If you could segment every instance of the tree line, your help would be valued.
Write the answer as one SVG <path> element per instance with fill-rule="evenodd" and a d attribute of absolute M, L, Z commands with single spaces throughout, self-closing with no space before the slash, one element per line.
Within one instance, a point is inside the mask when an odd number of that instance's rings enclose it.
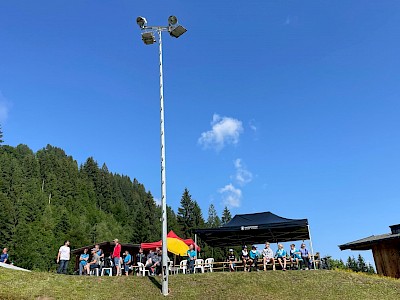
<path fill-rule="evenodd" d="M 15 147 L 3 145 L 2 134 L 0 126 L 0 239 L 1 247 L 8 247 L 11 259 L 14 264 L 24 268 L 48 271 L 55 268 L 55 260 L 59 246 L 66 240 L 70 240 L 72 248 L 78 248 L 98 242 L 110 241 L 117 236 L 122 243 L 135 243 L 158 241 L 161 235 L 161 207 L 156 204 L 152 194 L 136 179 L 131 180 L 128 176 L 110 172 L 105 163 L 100 167 L 94 158 L 90 156 L 81 166 L 60 148 L 49 145 L 35 153 L 27 146 L 22 144 Z M 214 207 L 210 205 L 208 219 L 204 219 L 200 206 L 191 196 L 189 190 L 185 187 L 177 214 L 171 207 L 167 206 L 168 230 L 173 230 L 183 238 L 193 238 L 193 230 L 197 228 L 217 227 L 229 221 L 232 217 L 226 206 L 220 219 Z M 226 250 L 212 249 L 200 242 L 206 256 L 215 251 L 222 253 Z"/>

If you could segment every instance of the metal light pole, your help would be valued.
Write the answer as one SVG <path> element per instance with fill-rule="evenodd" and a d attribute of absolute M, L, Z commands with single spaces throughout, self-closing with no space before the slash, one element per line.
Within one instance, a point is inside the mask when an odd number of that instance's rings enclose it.
<path fill-rule="evenodd" d="M 167 239 L 167 230 L 166 183 L 166 171 L 165 148 L 164 104 L 163 85 L 163 75 L 162 52 L 162 31 L 168 31 L 170 35 L 177 38 L 187 31 L 183 26 L 177 24 L 177 18 L 171 15 L 168 19 L 169 26 L 147 26 L 147 22 L 145 18 L 141 17 L 136 18 L 137 23 L 143 32 L 142 37 L 143 42 L 147 45 L 150 45 L 156 42 L 154 32 L 158 32 L 159 54 L 160 89 L 160 131 L 161 153 L 161 196 L 162 218 L 162 293 L 165 297 L 169 294 L 168 287 L 168 272 Z"/>

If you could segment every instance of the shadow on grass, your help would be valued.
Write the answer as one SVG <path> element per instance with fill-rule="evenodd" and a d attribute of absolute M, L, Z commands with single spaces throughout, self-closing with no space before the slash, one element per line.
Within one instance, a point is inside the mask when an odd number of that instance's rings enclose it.
<path fill-rule="evenodd" d="M 153 276 L 148 276 L 148 278 L 150 281 L 151 282 L 159 289 L 161 290 L 162 288 L 162 284 Z"/>

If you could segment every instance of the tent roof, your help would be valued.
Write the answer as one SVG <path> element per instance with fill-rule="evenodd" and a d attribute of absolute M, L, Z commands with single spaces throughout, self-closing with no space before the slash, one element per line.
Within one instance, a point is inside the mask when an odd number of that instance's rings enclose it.
<path fill-rule="evenodd" d="M 227 246 L 242 245 L 247 243 L 256 244 L 263 243 L 267 241 L 272 242 L 282 242 L 298 240 L 304 240 L 309 239 L 308 223 L 308 219 L 290 219 L 281 217 L 270 212 L 260 212 L 262 213 L 244 214 L 236 215 L 230 222 L 218 228 L 204 229 L 198 229 L 194 232 L 199 235 L 202 240 L 212 246 Z"/>
<path fill-rule="evenodd" d="M 187 245 L 193 244 L 196 250 L 199 251 L 202 249 L 191 239 L 183 239 L 178 236 L 173 230 L 170 230 L 168 234 L 167 233 L 167 237 L 174 238 L 181 240 Z M 157 248 L 157 247 L 161 248 L 162 246 L 162 240 L 159 240 L 161 241 L 146 243 L 141 243 L 140 247 L 144 250 L 153 249 Z"/>

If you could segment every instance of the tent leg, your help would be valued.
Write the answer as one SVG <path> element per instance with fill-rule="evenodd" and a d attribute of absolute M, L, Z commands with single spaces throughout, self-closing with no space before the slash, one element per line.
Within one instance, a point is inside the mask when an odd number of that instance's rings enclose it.
<path fill-rule="evenodd" d="M 313 262 L 314 270 L 316 270 L 316 266 L 314 254 L 312 242 L 310 227 L 311 226 L 307 225 L 309 234 L 310 240 L 309 239 L 311 253 Z"/>

